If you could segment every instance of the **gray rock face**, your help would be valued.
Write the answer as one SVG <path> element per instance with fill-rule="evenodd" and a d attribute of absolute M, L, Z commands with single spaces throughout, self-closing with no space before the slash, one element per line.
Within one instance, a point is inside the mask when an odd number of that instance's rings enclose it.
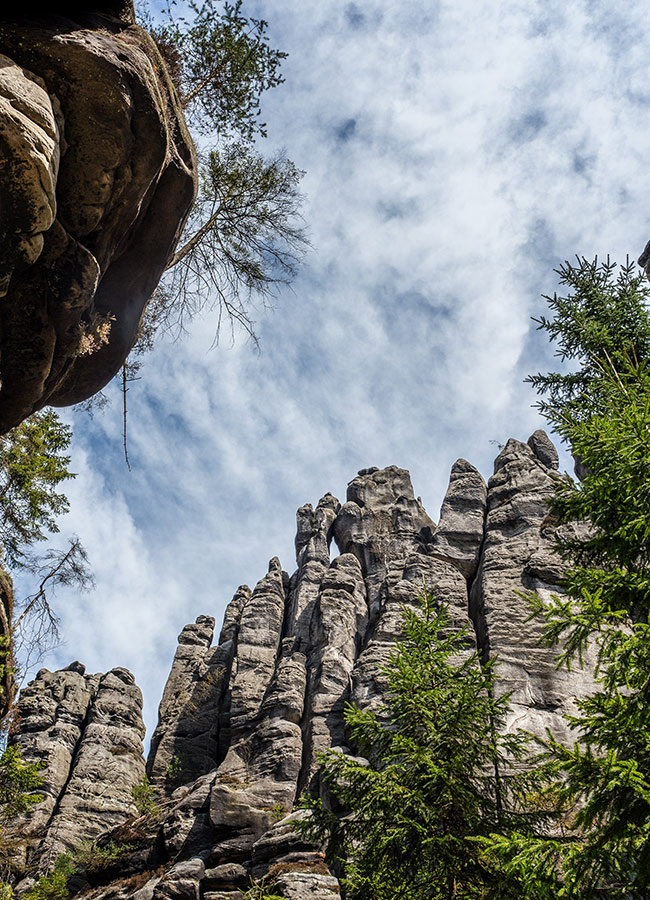
<path fill-rule="evenodd" d="M 442 505 L 439 524 L 430 547 L 434 555 L 447 560 L 458 569 L 466 579 L 472 579 L 478 568 L 480 550 L 482 546 L 487 498 L 487 489 L 481 474 L 469 463 L 463 459 L 459 459 L 454 464 L 451 471 L 449 487 Z"/>
<path fill-rule="evenodd" d="M 230 725 L 233 737 L 246 730 L 259 713 L 264 696 L 274 674 L 278 657 L 285 610 L 286 594 L 285 590 L 288 579 L 276 557 L 270 561 L 267 575 L 258 582 L 251 596 L 242 607 L 237 638 L 237 650 L 229 685 L 230 705 Z"/>
<path fill-rule="evenodd" d="M 78 4 L 60 5 L 54 13 L 47 5 L 0 15 L 0 204 L 2 211 L 0 226 L 0 381 L 0 433 L 46 404 L 69 405 L 91 396 L 114 376 L 134 343 L 141 314 L 172 253 L 194 197 L 196 158 L 177 99 L 159 52 L 147 33 L 134 24 L 133 11 L 126 2 L 84 9 Z M 20 22 L 23 13 L 35 18 Z"/>
<path fill-rule="evenodd" d="M 554 653 L 538 646 L 540 627 L 527 621 L 528 605 L 515 591 L 558 592 L 564 566 L 552 549 L 554 527 L 546 503 L 558 478 L 557 455 L 545 434 L 536 431 L 527 444 L 511 439 L 499 456 L 487 487 L 478 471 L 463 459 L 454 464 L 437 529 L 413 491 L 407 471 L 394 467 L 362 470 L 351 482 L 343 506 L 331 495 L 297 510 L 296 571 L 290 578 L 275 558 L 253 591 L 240 587 L 228 607 L 217 647 L 211 647 L 214 620 L 204 615 L 183 630 L 164 694 L 147 770 L 170 806 L 147 858 L 147 871 L 156 871 L 138 899 L 202 896 L 211 900 L 243 896 L 251 877 L 271 879 L 275 891 L 287 898 L 325 900 L 339 896 L 339 884 L 325 866 L 322 849 L 304 844 L 292 829 L 296 801 L 304 791 L 328 793 L 319 780 L 317 753 L 332 748 L 351 754 L 344 719 L 344 704 L 377 705 L 386 691 L 382 671 L 401 633 L 401 607 L 415 604 L 423 581 L 449 609 L 453 628 L 467 628 L 466 654 L 478 648 L 484 657 L 500 656 L 498 689 L 514 693 L 508 726 L 568 737 L 562 713 L 574 711 L 575 699 L 592 689 L 590 671 L 569 674 L 555 669 Z M 72 807 L 58 798 L 64 780 L 68 793 L 77 781 L 67 775 L 70 755 L 81 765 L 94 707 L 103 685 L 75 670 L 39 677 L 44 687 L 24 692 L 25 729 L 20 741 L 41 741 L 45 748 L 57 721 L 62 762 L 52 766 L 49 815 L 65 820 Z M 176 758 L 185 759 L 184 785 L 174 790 L 167 773 Z M 64 682 L 71 700 L 66 708 L 59 693 Z M 330 561 L 331 538 L 335 538 L 340 554 Z"/>
<path fill-rule="evenodd" d="M 84 667 L 79 663 L 74 663 L 66 669 L 52 673 L 45 669 L 41 670 L 35 679 L 21 692 L 18 704 L 19 730 L 14 740 L 21 746 L 24 759 L 44 762 L 42 791 L 45 799 L 30 813 L 29 822 L 30 831 L 38 832 L 49 823 L 71 773 L 73 760 L 80 744 L 91 702 L 96 693 L 99 677 L 86 675 Z"/>
<path fill-rule="evenodd" d="M 303 653 L 294 649 L 294 641 L 290 638 L 282 640 L 289 579 L 276 558 L 272 559 L 266 576 L 258 584 L 242 610 L 238 634 L 236 661 L 232 668 L 230 692 L 230 747 L 217 771 L 210 802 L 210 818 L 217 840 L 212 854 L 222 851 L 224 861 L 234 853 L 247 855 L 253 844 L 269 826 L 274 810 L 284 814 L 292 809 L 302 758 L 302 740 L 300 723 L 303 715 L 306 678 L 306 661 Z"/>
<path fill-rule="evenodd" d="M 274 890 L 280 891 L 280 895 L 290 900 L 332 900 L 340 896 L 340 887 L 337 879 L 330 875 L 295 872 L 280 875 L 274 884 Z"/>
<path fill-rule="evenodd" d="M 539 622 L 529 620 L 530 609 L 526 601 L 517 591 L 535 591 L 548 599 L 551 593 L 562 593 L 557 583 L 563 572 L 562 562 L 552 550 L 554 530 L 546 501 L 552 494 L 559 475 L 556 470 L 556 458 L 545 449 L 539 453 L 540 439 L 525 444 L 511 438 L 495 462 L 494 475 L 489 479 L 485 534 L 479 569 L 472 588 L 471 611 L 484 652 L 499 659 L 498 690 L 512 693 L 509 723 L 544 738 L 548 727 L 560 740 L 571 740 L 562 714 L 575 712 L 574 700 L 592 690 L 592 666 L 570 672 L 555 667 L 556 651 L 540 646 L 542 628 Z"/>
<path fill-rule="evenodd" d="M 6 295 L 15 267 L 33 265 L 44 247 L 44 233 L 53 225 L 56 215 L 56 185 L 59 167 L 62 118 L 58 101 L 49 95 L 42 80 L 4 55 L 0 55 L 0 140 L 7 173 L 14 183 L 13 191 L 7 191 L 9 202 L 5 215 L 12 220 L 13 230 L 2 236 L 7 243 L 0 275 L 0 293 Z"/>
<path fill-rule="evenodd" d="M 359 559 L 368 588 L 369 611 L 372 617 L 377 614 L 381 605 L 380 594 L 389 566 L 394 559 L 401 558 L 410 550 L 423 550 L 431 540 L 435 526 L 426 513 L 419 499 L 415 499 L 409 473 L 395 466 L 380 470 L 375 467 L 361 470 L 348 486 L 347 499 L 336 518 L 332 531 L 341 553 L 352 553 Z"/>
<path fill-rule="evenodd" d="M 137 812 L 131 794 L 133 787 L 141 781 L 144 775 L 142 740 L 145 732 L 142 720 L 142 696 L 130 672 L 118 667 L 100 678 L 86 718 L 85 726 L 74 758 L 69 777 L 49 825 L 48 832 L 42 847 L 42 856 L 49 865 L 62 852 L 117 825 Z"/>
<path fill-rule="evenodd" d="M 333 560 L 321 583 L 311 623 L 305 722 L 303 729 L 303 767 L 297 793 L 312 787 L 318 767 L 317 754 L 344 742 L 343 712 L 345 703 L 349 700 L 353 669 L 359 652 L 361 636 L 366 633 L 368 618 L 366 589 L 360 564 L 353 554 L 343 554 Z"/>
<path fill-rule="evenodd" d="M 153 785 L 164 785 L 173 782 L 175 777 L 187 781 L 193 780 L 216 755 L 218 720 L 213 709 L 206 703 L 205 690 L 220 674 L 214 660 L 215 652 L 210 650 L 214 631 L 214 618 L 200 615 L 194 624 L 187 625 L 179 636 L 177 650 L 159 708 L 160 723 L 153 735 L 149 757 L 148 775 Z"/>
<path fill-rule="evenodd" d="M 537 458 L 549 469 L 559 469 L 559 459 L 557 451 L 546 433 L 542 430 L 536 430 L 530 437 L 527 443 Z"/>
<path fill-rule="evenodd" d="M 117 667 L 105 675 L 87 675 L 82 664 L 74 663 L 65 670 L 53 673 L 42 669 L 34 681 L 21 693 L 18 705 L 20 728 L 14 739 L 21 747 L 24 760 L 44 762 L 42 791 L 44 798 L 16 828 L 30 839 L 30 863 L 42 871 L 51 866 L 58 854 L 119 824 L 136 813 L 131 793 L 133 787 L 144 777 L 142 697 L 130 672 Z"/>
<path fill-rule="evenodd" d="M 288 633 L 293 635 L 297 647 L 307 643 L 310 637 L 311 623 L 321 582 L 328 569 L 330 560 L 330 547 L 333 524 L 340 509 L 340 503 L 330 493 L 320 500 L 314 511 L 310 503 L 297 511 L 297 532 L 295 542 L 298 569 L 293 577 L 290 592 L 290 604 L 288 610 Z"/>

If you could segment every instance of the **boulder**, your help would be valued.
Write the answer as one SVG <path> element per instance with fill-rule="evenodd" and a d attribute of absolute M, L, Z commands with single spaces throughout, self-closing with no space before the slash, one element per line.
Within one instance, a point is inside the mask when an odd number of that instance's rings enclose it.
<path fill-rule="evenodd" d="M 64 406 L 82 401 L 99 391 L 118 371 L 134 343 L 143 311 L 170 258 L 192 204 L 196 186 L 196 158 L 177 96 L 156 46 L 148 33 L 135 24 L 131 4 L 117 1 L 88 7 L 70 3 L 52 6 L 30 3 L 0 16 L 0 153 L 5 163 L 0 172 L 0 434 L 45 405 Z"/>

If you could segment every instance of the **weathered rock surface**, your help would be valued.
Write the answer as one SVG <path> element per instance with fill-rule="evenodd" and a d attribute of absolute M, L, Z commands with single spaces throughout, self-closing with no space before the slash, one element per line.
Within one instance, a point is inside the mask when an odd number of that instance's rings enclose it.
<path fill-rule="evenodd" d="M 481 475 L 470 463 L 460 458 L 452 467 L 449 486 L 441 508 L 440 520 L 431 544 L 431 550 L 433 554 L 452 563 L 466 579 L 472 579 L 478 568 L 480 551 L 483 538 L 487 499 L 487 488 Z"/>
<path fill-rule="evenodd" d="M 568 674 L 555 669 L 554 652 L 538 646 L 539 627 L 528 621 L 528 606 L 516 591 L 558 592 L 564 566 L 551 547 L 555 529 L 546 504 L 558 477 L 556 452 L 544 432 L 535 432 L 527 444 L 511 439 L 499 456 L 487 486 L 476 469 L 463 459 L 454 464 L 437 528 L 414 495 L 408 472 L 396 467 L 363 469 L 351 482 L 343 506 L 329 493 L 316 507 L 302 506 L 297 515 L 296 571 L 290 578 L 275 558 L 253 591 L 240 587 L 227 609 L 218 645 L 211 647 L 214 620 L 204 615 L 183 630 L 162 701 L 147 768 L 154 783 L 167 798 L 167 814 L 142 843 L 140 852 L 122 861 L 123 876 L 152 872 L 148 881 L 131 890 L 126 880 L 106 889 L 107 898 L 241 898 L 252 878 L 267 878 L 286 900 L 328 900 L 339 895 L 339 884 L 326 867 L 321 849 L 304 843 L 292 828 L 296 801 L 304 791 L 328 793 L 319 782 L 317 753 L 332 748 L 351 754 L 344 719 L 344 704 L 377 705 L 386 689 L 381 671 L 401 633 L 401 606 L 414 604 L 423 582 L 449 607 L 453 628 L 467 628 L 467 654 L 478 648 L 484 658 L 499 656 L 499 691 L 513 691 L 512 710 L 507 726 L 568 736 L 563 716 L 592 686 L 589 671 Z M 68 814 L 66 795 L 77 782 L 67 776 L 61 801 L 61 780 L 72 753 L 80 766 L 93 707 L 102 685 L 74 670 L 39 677 L 42 686 L 25 691 L 25 729 L 19 740 L 47 745 L 56 719 L 63 762 L 53 765 L 48 798 L 32 818 L 38 830 Z M 59 683 L 78 699 L 64 710 Z M 188 783 L 173 791 L 171 770 Z M 341 553 L 330 560 L 331 539 Z"/>
<path fill-rule="evenodd" d="M 113 669 L 105 675 L 87 675 L 81 663 L 74 663 L 66 669 L 53 673 L 43 669 L 20 696 L 18 706 L 19 730 L 13 739 L 21 746 L 24 760 L 44 762 L 42 791 L 44 799 L 17 828 L 29 838 L 30 862 L 43 870 L 52 864 L 58 854 L 119 824 L 136 813 L 131 790 L 144 776 L 143 746 L 142 697 L 130 672 L 121 668 Z"/>
<path fill-rule="evenodd" d="M 176 781 L 190 781 L 211 766 L 217 755 L 218 709 L 210 702 L 215 695 L 219 698 L 219 692 L 211 689 L 223 674 L 223 666 L 219 665 L 219 647 L 209 653 L 213 638 L 214 618 L 200 615 L 195 623 L 186 626 L 178 637 L 178 647 L 160 705 L 160 718 L 166 727 L 156 729 L 152 738 L 148 770 L 148 774 L 152 784 L 167 786 Z M 205 694 L 209 684 L 210 691 Z"/>
<path fill-rule="evenodd" d="M 291 872 L 279 876 L 274 883 L 274 889 L 281 893 L 287 900 L 330 900 L 340 896 L 340 887 L 337 879 L 330 875 L 295 872 Z"/>
<path fill-rule="evenodd" d="M 539 645 L 543 630 L 539 622 L 530 620 L 530 606 L 520 592 L 537 591 L 541 597 L 549 599 L 551 593 L 561 593 L 557 583 L 563 573 L 563 565 L 552 547 L 554 528 L 546 501 L 553 494 L 558 477 L 557 456 L 550 453 L 548 437 L 542 442 L 537 431 L 527 445 L 511 438 L 496 459 L 493 474 L 488 483 L 487 515 L 481 560 L 471 593 L 471 611 L 484 655 L 499 658 L 498 690 L 511 693 L 509 726 L 522 728 L 543 738 L 548 727 L 560 740 L 571 740 L 563 714 L 576 712 L 574 700 L 592 690 L 592 667 L 570 671 L 555 666 L 556 651 Z"/>
<path fill-rule="evenodd" d="M 99 390 L 115 375 L 133 344 L 142 312 L 170 257 L 192 202 L 195 188 L 195 156 L 178 101 L 159 52 L 147 33 L 134 24 L 132 5 L 118 2 L 86 6 L 79 4 L 58 5 L 56 13 L 33 4 L 0 15 L 0 209 L 0 433 L 45 404 L 66 405 L 84 400 Z"/>

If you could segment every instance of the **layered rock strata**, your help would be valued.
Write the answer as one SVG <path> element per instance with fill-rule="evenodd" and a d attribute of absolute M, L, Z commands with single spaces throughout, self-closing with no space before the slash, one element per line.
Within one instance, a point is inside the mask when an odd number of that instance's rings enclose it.
<path fill-rule="evenodd" d="M 541 645 L 543 629 L 540 620 L 532 620 L 525 594 L 534 590 L 542 599 L 549 600 L 552 593 L 559 593 L 558 584 L 565 568 L 553 546 L 555 527 L 547 505 L 559 477 L 557 452 L 544 432 L 536 432 L 526 444 L 510 439 L 495 462 L 494 473 L 488 483 L 486 524 L 478 571 L 470 593 L 470 610 L 484 655 L 499 660 L 497 691 L 510 694 L 509 727 L 523 729 L 544 739 L 549 728 L 559 740 L 570 742 L 571 738 L 564 715 L 577 713 L 575 699 L 589 693 L 593 686 L 592 675 L 595 662 L 587 655 L 585 668 L 569 669 L 555 667 L 556 652 Z"/>
<path fill-rule="evenodd" d="M 84 400 L 102 388 L 116 374 L 134 342 L 143 310 L 171 256 L 194 197 L 196 162 L 192 143 L 185 126 L 179 102 L 154 41 L 135 24 L 132 3 L 59 4 L 54 12 L 46 4 L 27 3 L 0 14 L 0 210 L 0 434 L 46 404 L 67 405 Z"/>
<path fill-rule="evenodd" d="M 525 443 L 511 439 L 500 453 L 487 486 L 478 471 L 464 459 L 455 462 L 437 528 L 414 494 L 408 472 L 396 467 L 363 469 L 350 483 L 343 505 L 328 493 L 316 507 L 302 506 L 297 515 L 296 570 L 290 577 L 275 557 L 253 591 L 241 586 L 228 607 L 217 647 L 211 645 L 214 621 L 204 615 L 182 630 L 146 768 L 170 809 L 136 865 L 124 863 L 123 873 L 153 871 L 139 898 L 192 896 L 214 899 L 242 897 L 251 877 L 270 877 L 285 898 L 333 898 L 340 892 L 318 849 L 303 844 L 291 827 L 295 804 L 303 791 L 319 792 L 318 753 L 331 747 L 348 754 L 344 704 L 377 705 L 385 689 L 381 672 L 400 633 L 402 605 L 413 605 L 423 584 L 450 608 L 453 627 L 467 627 L 467 653 L 477 648 L 485 659 L 499 657 L 499 690 L 512 692 L 512 708 L 507 727 L 567 736 L 563 714 L 574 710 L 575 699 L 592 689 L 589 671 L 568 674 L 555 668 L 555 652 L 539 645 L 540 629 L 528 620 L 528 604 L 516 591 L 558 592 L 563 567 L 553 550 L 554 527 L 546 506 L 559 476 L 556 452 L 544 432 L 537 432 Z M 108 889 L 106 896 L 130 896 L 130 881 Z M 77 676 L 76 691 L 95 691 Z M 38 695 L 46 685 L 42 684 L 29 689 Z M 331 558 L 332 540 L 340 553 Z M 60 673 L 47 678 L 74 678 Z M 70 808 L 58 799 L 59 810 Z"/>
<path fill-rule="evenodd" d="M 119 824 L 137 812 L 132 795 L 133 788 L 144 777 L 142 697 L 131 673 L 121 667 L 104 674 L 88 675 L 81 663 L 73 663 L 67 669 L 52 673 L 45 669 L 21 692 L 17 712 L 18 729 L 13 739 L 21 747 L 23 759 L 43 763 L 43 783 L 40 791 L 45 797 L 25 819 L 12 827 L 13 832 L 27 839 L 23 852 L 29 855 L 39 871 L 46 871 L 60 854 Z"/>

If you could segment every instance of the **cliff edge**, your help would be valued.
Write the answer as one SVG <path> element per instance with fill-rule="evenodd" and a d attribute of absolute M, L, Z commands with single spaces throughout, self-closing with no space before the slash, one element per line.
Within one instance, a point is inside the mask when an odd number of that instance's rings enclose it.
<path fill-rule="evenodd" d="M 196 158 L 179 102 L 160 55 L 151 37 L 135 23 L 132 2 L 56 4 L 56 8 L 29 1 L 0 16 L 0 191 L 0 434 L 45 405 L 64 406 L 83 401 L 101 389 L 119 370 L 135 340 L 142 313 L 171 256 L 192 203 L 196 187 Z"/>

